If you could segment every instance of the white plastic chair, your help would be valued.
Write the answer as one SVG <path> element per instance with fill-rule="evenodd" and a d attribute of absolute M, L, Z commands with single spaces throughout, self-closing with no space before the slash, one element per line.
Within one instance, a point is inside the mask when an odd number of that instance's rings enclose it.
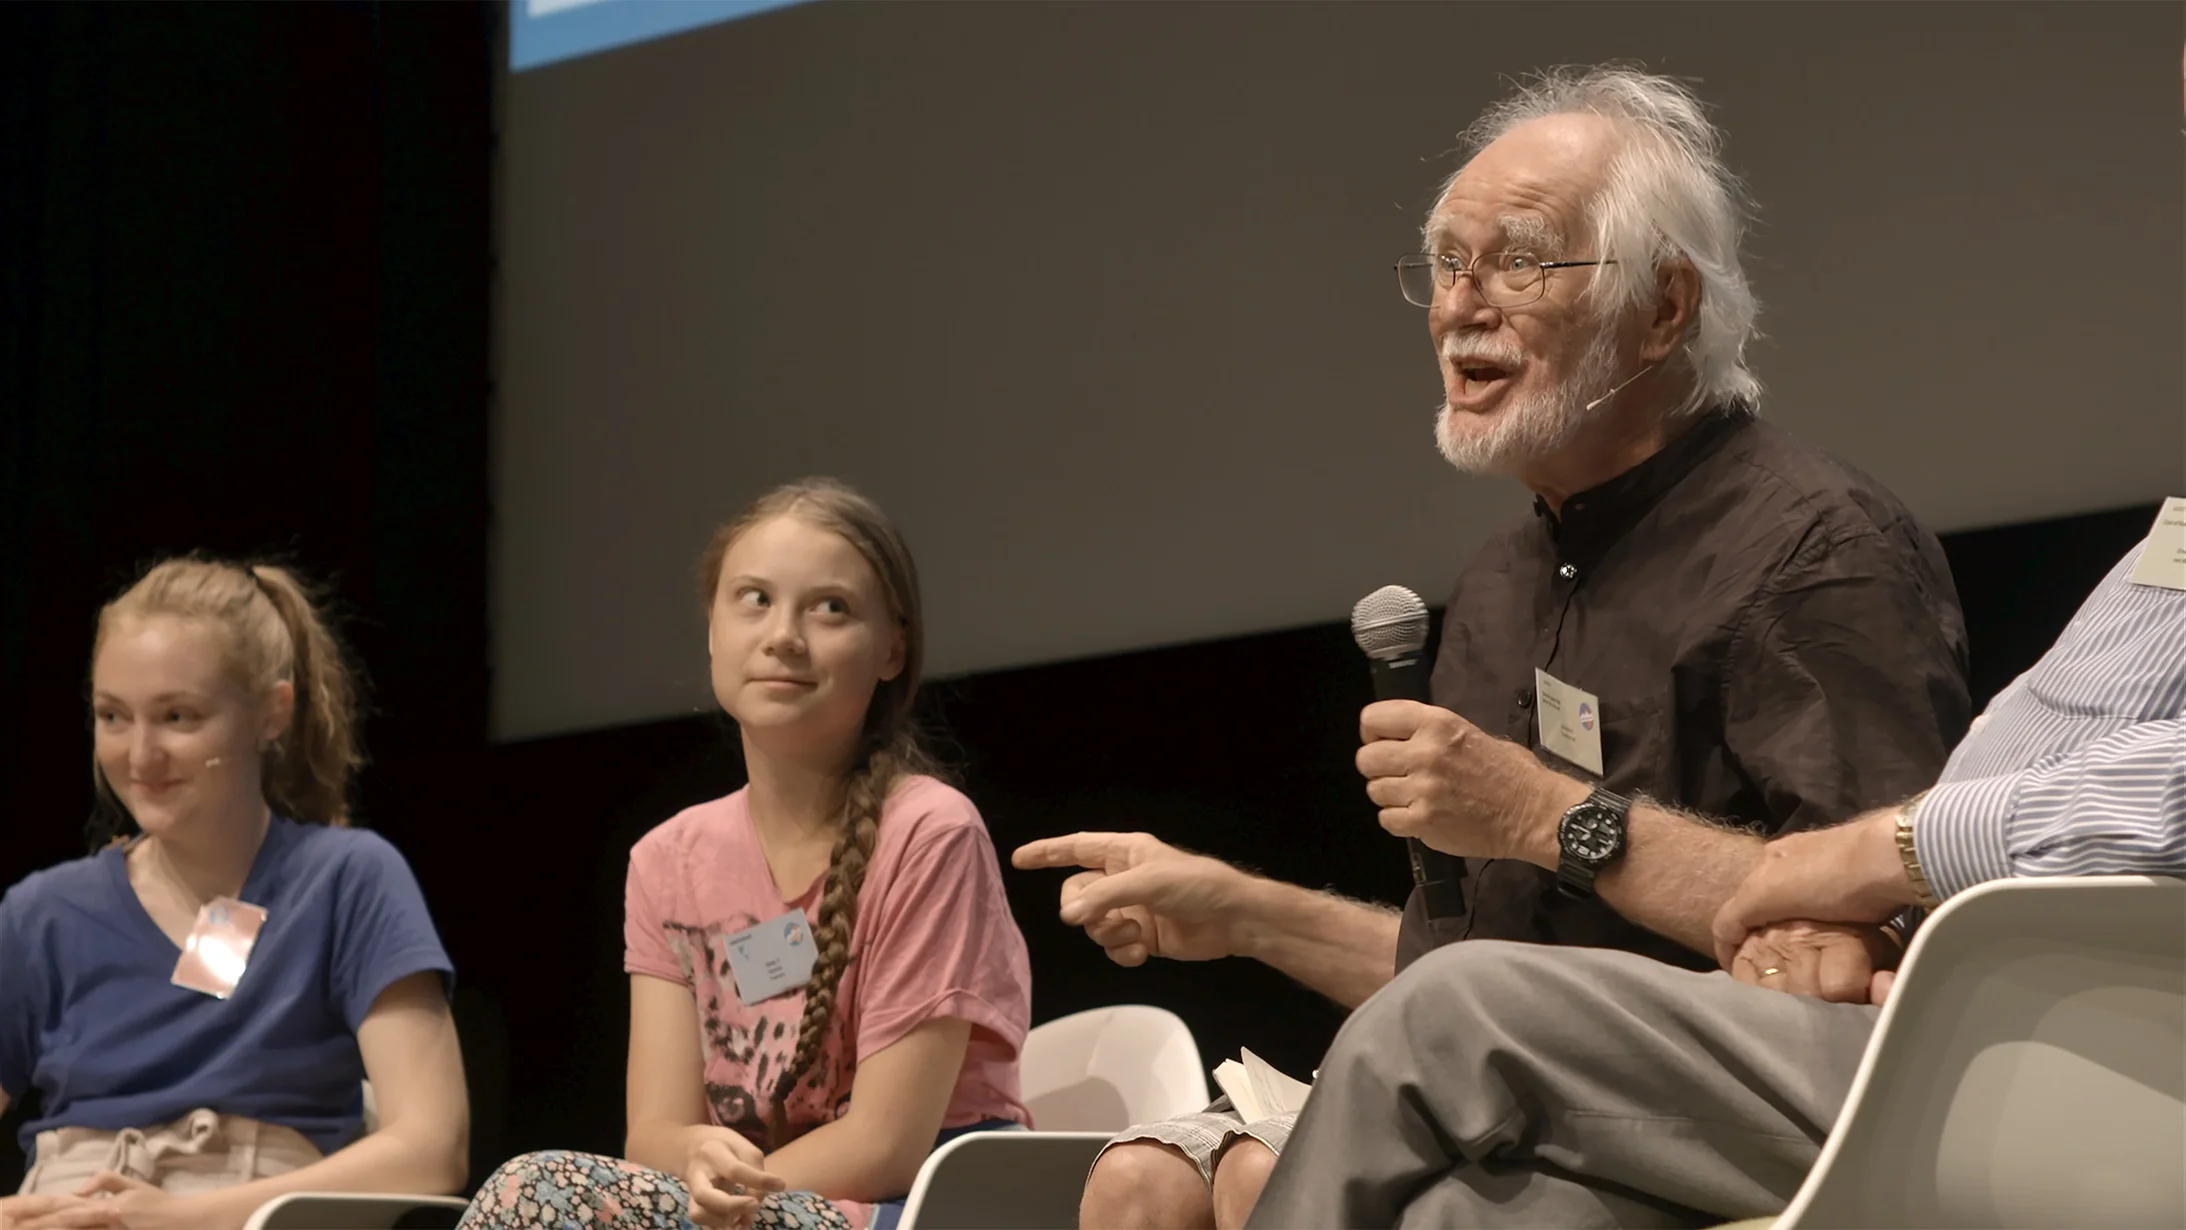
<path fill-rule="evenodd" d="M 468 1202 L 457 1198 L 414 1195 L 378 1195 L 332 1192 L 300 1192 L 283 1195 L 258 1207 L 244 1225 L 244 1230 L 392 1230 L 399 1225 L 454 1226 Z M 422 1216 L 426 1210 L 444 1210 L 439 1217 L 427 1221 Z"/>
<path fill-rule="evenodd" d="M 1947 1227 L 2186 1227 L 2186 880 L 2123 876 L 1998 881 L 1954 895 L 1917 934 L 1839 1118 L 1811 1173 L 1774 1228 Z"/>
<path fill-rule="evenodd" d="M 400 1224 L 439 1225 L 454 1226 L 468 1203 L 460 1198 L 403 1194 L 371 1194 L 340 1192 L 296 1192 L 277 1197 L 255 1209 L 242 1230 L 392 1230 Z M 363 1083 L 362 1133 L 367 1135 L 379 1127 L 375 1095 L 369 1080 Z M 424 1215 L 426 1210 L 446 1210 L 442 1216 L 428 1220 Z"/>
<path fill-rule="evenodd" d="M 1204 1109 L 1210 1100 L 1206 1072 L 1188 1026 L 1172 1012 L 1146 1005 L 1125 1005 L 1082 1011 L 1031 1030 L 1023 1047 L 1020 1066 L 1022 1094 L 1036 1127 L 1044 1131 L 1100 1131 L 1112 1134 L 1134 1124 Z"/>
<path fill-rule="evenodd" d="M 1038 1130 L 971 1133 L 951 1141 L 926 1158 L 907 1200 L 898 1230 L 1075 1230 L 1085 1175 L 1108 1138 L 1134 1124 L 1203 1110 L 1210 1101 L 1204 1065 L 1186 1024 L 1172 1013 L 1151 1006 L 1127 1005 L 1079 1012 L 1031 1030 L 1024 1045 L 1020 1064 L 1023 1095 Z"/>

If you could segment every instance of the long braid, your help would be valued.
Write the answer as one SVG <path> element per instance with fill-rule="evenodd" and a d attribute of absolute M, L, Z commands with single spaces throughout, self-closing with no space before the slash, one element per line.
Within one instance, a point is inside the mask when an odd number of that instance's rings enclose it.
<path fill-rule="evenodd" d="M 840 980 L 854 956 L 852 945 L 858 899 L 878 838 L 883 805 L 900 772 L 899 759 L 892 748 L 874 752 L 847 783 L 843 826 L 830 858 L 827 884 L 812 931 L 818 957 L 808 985 L 794 1058 L 777 1081 L 768 1124 L 770 1151 L 789 1140 L 786 1102 L 817 1059 L 831 1027 Z"/>

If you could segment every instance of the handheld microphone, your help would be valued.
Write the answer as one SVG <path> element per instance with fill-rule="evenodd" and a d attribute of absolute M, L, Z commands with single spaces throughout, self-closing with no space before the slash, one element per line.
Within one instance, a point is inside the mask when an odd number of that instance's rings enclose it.
<path fill-rule="evenodd" d="M 1583 412 L 1591 412 L 1597 407 L 1611 398 L 1642 376 L 1656 367 L 1657 363 L 1648 363 L 1604 394 L 1585 404 Z"/>
<path fill-rule="evenodd" d="M 1423 659 L 1429 624 L 1427 607 L 1415 593 L 1401 586 L 1384 586 L 1359 601 L 1353 609 L 1351 625 L 1355 641 L 1369 658 L 1377 700 L 1406 699 L 1430 704 L 1429 671 Z M 1456 917 L 1465 911 L 1462 881 L 1467 869 L 1464 860 L 1430 848 L 1416 838 L 1406 838 L 1415 882 L 1422 890 L 1429 919 Z"/>

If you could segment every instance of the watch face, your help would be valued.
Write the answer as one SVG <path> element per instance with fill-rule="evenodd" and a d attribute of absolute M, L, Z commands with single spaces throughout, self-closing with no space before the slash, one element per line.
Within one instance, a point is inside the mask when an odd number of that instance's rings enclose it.
<path fill-rule="evenodd" d="M 1560 826 L 1561 846 L 1574 858 L 1584 863 L 1597 866 L 1607 862 L 1620 851 L 1623 838 L 1622 818 L 1616 811 L 1598 804 L 1584 803 L 1567 812 Z"/>

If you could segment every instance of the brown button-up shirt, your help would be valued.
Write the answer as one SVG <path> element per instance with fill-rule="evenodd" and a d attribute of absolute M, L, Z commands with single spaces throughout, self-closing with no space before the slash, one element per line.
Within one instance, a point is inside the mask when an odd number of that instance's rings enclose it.
<path fill-rule="evenodd" d="M 1862 473 L 1745 412 L 1713 413 L 1639 466 L 1566 502 L 1559 518 L 1537 501 L 1535 515 L 1491 538 L 1459 578 L 1446 608 L 1432 687 L 1434 699 L 1486 731 L 1532 746 L 1545 762 L 1584 780 L 1594 776 L 1540 747 L 1534 668 L 1599 697 L 1604 786 L 1776 833 L 1838 821 L 1930 786 L 1970 721 L 1965 627 L 1941 546 L 1889 491 Z M 1429 923 L 1416 888 L 1405 915 L 1398 968 L 1437 944 L 1473 937 L 1621 948 L 1700 970 L 1713 961 L 1625 920 L 1602 901 L 1561 895 L 1552 872 L 1518 860 L 1468 859 L 1467 916 Z"/>

